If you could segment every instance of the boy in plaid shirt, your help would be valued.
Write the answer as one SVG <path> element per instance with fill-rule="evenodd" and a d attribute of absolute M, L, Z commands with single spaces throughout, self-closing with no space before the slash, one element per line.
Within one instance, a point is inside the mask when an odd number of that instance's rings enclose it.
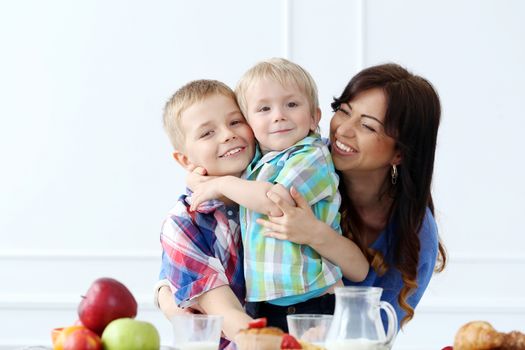
<path fill-rule="evenodd" d="M 180 197 L 163 224 L 160 239 L 163 251 L 160 279 L 156 289 L 156 299 L 168 319 L 176 313 L 192 310 L 209 314 L 218 314 L 224 317 L 223 332 L 230 339 L 241 329 L 245 328 L 251 319 L 244 311 L 242 306 L 245 301 L 245 288 L 243 268 L 243 254 L 238 215 L 238 205 L 224 197 L 204 202 L 193 210 L 189 210 L 192 199 L 191 191 Z M 239 177 L 253 157 L 255 149 L 253 133 L 239 109 L 233 91 L 224 84 L 213 80 L 199 80 L 188 83 L 178 90 L 166 104 L 163 117 L 164 127 L 174 148 L 173 157 L 185 170 L 192 171 L 197 167 L 204 167 L 210 175 Z M 221 339 L 221 350 L 228 344 L 227 340 Z"/>
<path fill-rule="evenodd" d="M 335 302 L 333 294 L 333 286 L 342 285 L 340 269 L 308 246 L 265 236 L 265 229 L 256 221 L 274 215 L 268 211 L 266 193 L 247 189 L 255 183 L 263 182 L 274 184 L 274 190 L 287 193 L 292 187 L 307 200 L 317 218 L 323 221 L 341 233 L 339 207 L 341 198 L 338 192 L 338 180 L 329 151 L 317 132 L 321 114 L 318 106 L 317 89 L 312 77 L 301 67 L 285 59 L 271 59 L 259 63 L 246 72 L 236 88 L 237 100 L 242 111 L 253 130 L 259 147 L 254 158 L 243 175 L 243 179 L 232 176 L 224 176 L 203 181 L 194 188 L 192 208 L 197 208 L 199 203 L 221 196 L 225 196 L 240 204 L 240 218 L 242 238 L 244 246 L 244 267 L 248 302 L 247 311 L 254 317 L 267 317 L 269 325 L 276 326 L 287 331 L 286 315 L 292 313 L 318 313 L 333 314 Z M 357 265 L 367 267 L 356 272 L 357 276 L 365 277 L 368 271 L 368 262 L 360 252 L 363 263 Z M 287 201 L 292 201 L 288 194 Z"/>

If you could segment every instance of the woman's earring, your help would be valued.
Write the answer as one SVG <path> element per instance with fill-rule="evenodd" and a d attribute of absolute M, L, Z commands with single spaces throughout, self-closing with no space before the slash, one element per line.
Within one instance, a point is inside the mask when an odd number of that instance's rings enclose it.
<path fill-rule="evenodd" d="M 397 166 L 394 164 L 393 163 L 391 170 L 391 181 L 394 186 L 397 182 L 398 175 Z"/>

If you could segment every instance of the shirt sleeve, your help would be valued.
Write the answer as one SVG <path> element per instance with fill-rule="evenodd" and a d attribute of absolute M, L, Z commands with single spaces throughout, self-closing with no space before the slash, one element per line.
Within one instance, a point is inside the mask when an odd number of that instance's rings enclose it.
<path fill-rule="evenodd" d="M 198 296 L 210 290 L 229 283 L 220 260 L 213 255 L 202 241 L 203 234 L 193 222 L 190 217 L 178 216 L 172 216 L 163 223 L 161 235 L 161 243 L 163 251 L 163 261 L 160 276 L 168 280 L 175 290 L 175 301 L 179 307 L 188 307 L 195 303 Z"/>
<path fill-rule="evenodd" d="M 165 280 L 166 278 L 166 272 L 169 266 L 169 261 L 166 256 L 166 255 L 163 250 L 161 258 L 161 265 L 159 275 L 159 280 Z"/>
<path fill-rule="evenodd" d="M 408 299 L 409 304 L 415 309 L 415 308 L 421 299 L 425 291 L 428 286 L 433 275 L 437 259 L 438 249 L 438 229 L 434 217 L 428 208 L 427 210 L 423 224 L 419 234 L 420 242 L 420 250 L 417 277 L 418 288 L 414 292 Z"/>
<path fill-rule="evenodd" d="M 338 177 L 331 161 L 328 148 L 320 144 L 304 146 L 299 150 L 291 154 L 286 160 L 282 168 L 274 182 L 281 184 L 288 189 L 293 185 L 297 190 L 307 201 L 312 208 L 317 218 L 331 225 L 334 230 L 341 232 L 339 221 L 340 221 L 339 207 L 341 199 L 338 190 Z"/>
<path fill-rule="evenodd" d="M 335 180 L 332 174 L 335 174 L 333 167 L 328 164 L 325 153 L 321 147 L 307 146 L 303 146 L 300 150 L 293 152 L 286 160 L 280 172 L 274 181 L 288 188 L 295 186 L 305 198 L 308 202 L 311 205 L 321 200 L 331 196 L 337 191 L 338 183 L 336 174 Z"/>
<path fill-rule="evenodd" d="M 417 272 L 417 287 L 407 299 L 408 304 L 415 310 L 426 290 L 433 274 L 437 258 L 438 238 L 438 232 L 436 223 L 429 209 L 427 211 L 422 227 L 419 233 L 420 243 L 420 251 Z M 379 285 L 383 290 L 382 300 L 387 301 L 393 306 L 396 311 L 399 325 L 406 313 L 400 306 L 398 302 L 398 297 L 404 284 L 401 274 L 398 269 L 392 268 L 382 278 L 383 281 L 389 281 L 384 285 Z M 383 323 L 386 324 L 385 318 L 383 315 Z"/>
<path fill-rule="evenodd" d="M 162 252 L 161 266 L 159 274 L 159 279 L 154 286 L 153 291 L 153 302 L 156 307 L 160 309 L 159 298 L 159 292 L 162 287 L 166 286 L 170 287 L 170 289 L 174 294 L 175 290 L 169 281 L 166 277 L 166 272 L 170 265 L 169 260 L 164 252 Z"/>

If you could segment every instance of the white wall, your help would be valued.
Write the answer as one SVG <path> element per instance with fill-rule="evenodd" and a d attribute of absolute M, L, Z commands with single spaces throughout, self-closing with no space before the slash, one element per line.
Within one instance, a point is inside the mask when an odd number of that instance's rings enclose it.
<path fill-rule="evenodd" d="M 96 277 L 112 276 L 127 284 L 140 302 L 138 318 L 154 321 L 166 345 L 172 341 L 169 324 L 151 304 L 151 293 L 158 274 L 160 248 L 158 243 L 160 222 L 184 187 L 184 174 L 170 158 L 170 147 L 160 125 L 162 105 L 176 89 L 191 78 L 217 78 L 233 86 L 244 70 L 260 59 L 278 55 L 291 58 L 310 71 L 318 83 L 323 111 L 322 131 L 326 134 L 331 96 L 338 95 L 352 75 L 365 66 L 395 60 L 432 81 L 441 95 L 443 111 L 435 173 L 434 192 L 440 231 L 451 257 L 447 271 L 435 277 L 413 320 L 399 336 L 394 349 L 437 349 L 452 343 L 456 329 L 467 320 L 484 318 L 502 330 L 525 329 L 523 214 L 525 186 L 520 179 L 524 169 L 520 142 L 525 126 L 521 104 L 525 96 L 525 25 L 522 20 L 525 4 L 518 0 L 493 1 L 337 0 L 185 1 L 19 1 L 0 1 L 0 313 L 0 344 L 49 344 L 49 329 L 74 322 L 79 297 Z"/>

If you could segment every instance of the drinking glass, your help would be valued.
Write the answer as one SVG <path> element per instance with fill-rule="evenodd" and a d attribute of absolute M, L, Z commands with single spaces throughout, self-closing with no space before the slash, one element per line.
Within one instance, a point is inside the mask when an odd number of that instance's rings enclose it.
<path fill-rule="evenodd" d="M 223 319 L 223 317 L 217 315 L 186 314 L 182 315 L 175 315 L 171 320 L 173 328 L 174 340 L 174 346 L 179 350 L 217 350 L 219 346 Z"/>
<path fill-rule="evenodd" d="M 328 330 L 332 321 L 333 316 L 324 314 L 295 314 L 291 315 L 287 315 L 287 322 L 289 330 L 289 333 L 297 339 L 303 340 L 318 345 L 323 345 L 325 342 Z"/>

